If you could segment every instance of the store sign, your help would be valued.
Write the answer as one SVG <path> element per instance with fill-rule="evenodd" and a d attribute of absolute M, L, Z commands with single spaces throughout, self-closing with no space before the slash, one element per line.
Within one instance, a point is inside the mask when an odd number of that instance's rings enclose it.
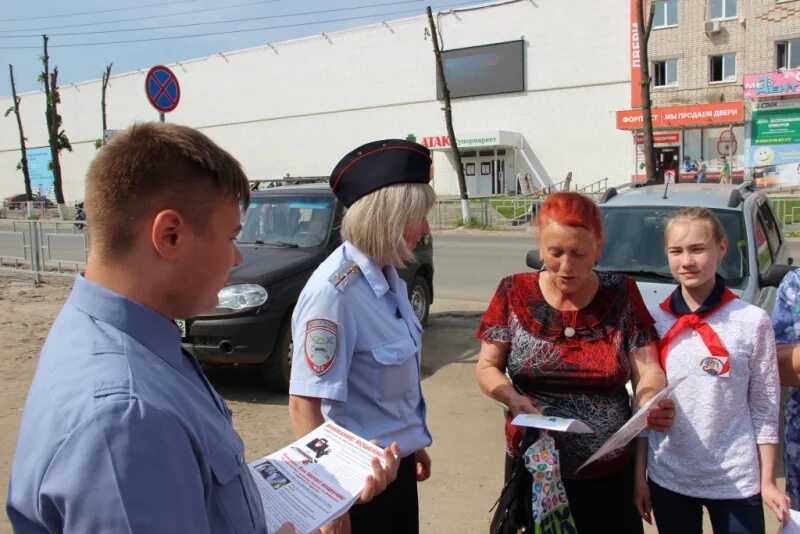
<path fill-rule="evenodd" d="M 800 162 L 800 107 L 793 107 L 759 105 L 757 109 L 753 111 L 751 121 L 751 135 L 750 162 L 753 167 L 791 166 L 796 167 Z M 773 172 L 784 172 L 780 168 Z M 792 176 L 796 170 L 791 169 Z"/>
<path fill-rule="evenodd" d="M 460 148 L 483 146 L 492 146 L 500 144 L 497 135 L 486 135 L 484 136 L 457 137 L 457 143 Z M 451 144 L 449 136 L 446 135 L 442 136 L 422 137 L 422 145 L 429 148 L 449 148 Z"/>
<path fill-rule="evenodd" d="M 793 69 L 791 70 L 779 71 L 761 74 L 747 75 L 744 76 L 744 97 L 747 99 L 755 99 L 769 97 L 800 95 L 800 69 Z"/>
<path fill-rule="evenodd" d="M 743 101 L 714 104 L 706 104 L 683 106 L 676 106 L 652 109 L 652 120 L 654 128 L 685 126 L 698 126 L 712 124 L 728 124 L 742 122 L 744 118 Z M 643 128 L 643 119 L 642 110 L 634 109 L 634 110 L 617 111 L 617 129 L 637 130 Z"/>
<path fill-rule="evenodd" d="M 628 27 L 630 36 L 630 65 L 631 81 L 630 85 L 631 93 L 631 107 L 636 108 L 641 107 L 641 70 L 640 49 L 637 14 L 637 1 L 640 2 L 643 0 L 630 0 L 630 23 Z"/>
<path fill-rule="evenodd" d="M 460 149 L 467 148 L 500 146 L 511 147 L 521 147 L 521 137 L 519 133 L 502 130 L 493 130 L 493 131 L 473 133 L 466 134 L 462 136 L 457 136 L 457 142 Z M 437 136 L 423 136 L 420 141 L 423 146 L 433 149 L 446 149 L 451 147 L 451 142 L 449 136 L 445 135 Z"/>
<path fill-rule="evenodd" d="M 800 108 L 778 108 L 754 111 L 752 115 L 751 128 L 751 137 L 753 145 L 766 145 L 800 143 Z"/>
<path fill-rule="evenodd" d="M 653 145 L 671 145 L 680 144 L 680 133 L 655 133 L 653 136 Z M 644 136 L 641 134 L 637 134 L 635 137 L 635 143 L 638 145 L 644 144 Z"/>

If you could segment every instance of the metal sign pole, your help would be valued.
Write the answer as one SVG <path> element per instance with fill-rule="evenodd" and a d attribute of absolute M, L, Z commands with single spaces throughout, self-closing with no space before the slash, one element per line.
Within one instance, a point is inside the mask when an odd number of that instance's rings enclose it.
<path fill-rule="evenodd" d="M 165 113 L 163 112 L 159 112 L 159 121 L 163 123 L 164 121 L 165 123 Z"/>

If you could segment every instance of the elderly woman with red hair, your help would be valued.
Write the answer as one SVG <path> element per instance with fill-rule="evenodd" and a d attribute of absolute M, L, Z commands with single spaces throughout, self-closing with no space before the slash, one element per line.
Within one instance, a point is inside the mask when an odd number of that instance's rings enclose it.
<path fill-rule="evenodd" d="M 578 467 L 633 415 L 626 384 L 631 379 L 637 405 L 642 405 L 665 386 L 666 380 L 658 361 L 654 323 L 633 280 L 625 276 L 593 270 L 600 254 L 603 237 L 600 211 L 593 201 L 576 193 L 552 193 L 543 204 L 538 221 L 539 251 L 543 270 L 510 275 L 502 280 L 475 334 L 482 342 L 475 376 L 483 392 L 506 406 L 507 478 L 521 450 L 523 431 L 509 422 L 520 413 L 540 413 L 583 420 L 595 431 L 589 434 L 553 433 L 561 464 L 561 475 L 577 530 L 581 533 L 642 533 L 642 522 L 633 502 L 633 447 L 618 450 L 577 472 Z M 655 430 L 667 430 L 675 414 L 672 401 L 664 401 L 648 415 L 648 426 Z"/>

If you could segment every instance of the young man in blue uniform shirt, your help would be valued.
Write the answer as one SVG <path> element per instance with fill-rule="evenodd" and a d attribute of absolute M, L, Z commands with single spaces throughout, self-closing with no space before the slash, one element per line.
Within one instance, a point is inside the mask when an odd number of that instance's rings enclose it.
<path fill-rule="evenodd" d="M 420 381 L 421 341 L 422 329 L 409 302 L 406 285 L 395 269 L 413 260 L 413 249 L 421 237 L 430 232 L 425 218 L 436 198 L 429 184 L 431 159 L 427 148 L 404 140 L 381 140 L 361 146 L 344 157 L 332 172 L 329 185 L 347 209 L 342 225 L 343 244 L 326 259 L 311 276 L 299 298 L 292 319 L 294 350 L 290 388 L 290 413 L 296 435 L 302 435 L 328 419 L 384 447 L 398 442 L 402 458 L 396 480 L 382 496 L 367 504 L 355 507 L 340 519 L 338 527 L 356 534 L 374 532 L 412 534 L 418 531 L 417 482 L 429 478 L 431 462 L 425 448 L 432 443 Z"/>
<path fill-rule="evenodd" d="M 182 349 L 175 318 L 192 316 L 217 306 L 217 293 L 225 285 L 230 269 L 243 260 L 234 242 L 240 230 L 240 210 L 249 203 L 248 182 L 237 161 L 202 134 L 192 129 L 171 124 L 150 123 L 134 126 L 101 149 L 88 171 L 85 203 L 89 221 L 90 254 L 85 275 L 78 278 L 46 341 L 26 403 L 9 485 L 7 512 L 16 533 L 99 532 L 128 533 L 265 533 L 266 525 L 259 495 L 245 461 L 243 444 L 232 424 L 230 409 L 205 378 L 196 360 Z M 387 471 L 377 468 L 363 496 L 367 500 L 393 476 L 392 453 L 387 455 Z M 287 525 L 280 532 L 295 531 Z"/>

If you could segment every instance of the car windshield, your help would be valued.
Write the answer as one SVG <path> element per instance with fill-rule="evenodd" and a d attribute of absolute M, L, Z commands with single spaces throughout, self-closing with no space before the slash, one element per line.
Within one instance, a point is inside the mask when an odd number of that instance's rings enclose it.
<path fill-rule="evenodd" d="M 332 199 L 304 196 L 293 197 L 289 196 L 268 195 L 253 197 L 243 218 L 242 229 L 238 239 L 240 243 L 252 243 L 301 248 L 320 246 L 326 242 L 329 234 L 333 205 Z"/>
<path fill-rule="evenodd" d="M 672 280 L 665 251 L 664 230 L 667 221 L 678 208 L 644 207 L 604 207 L 602 211 L 604 230 L 604 244 L 597 270 L 622 272 L 641 278 Z M 728 251 L 717 272 L 726 280 L 728 287 L 740 288 L 744 286 L 748 271 L 748 262 L 747 241 L 743 221 L 742 212 L 730 210 L 712 210 L 723 226 L 729 242 Z"/>

